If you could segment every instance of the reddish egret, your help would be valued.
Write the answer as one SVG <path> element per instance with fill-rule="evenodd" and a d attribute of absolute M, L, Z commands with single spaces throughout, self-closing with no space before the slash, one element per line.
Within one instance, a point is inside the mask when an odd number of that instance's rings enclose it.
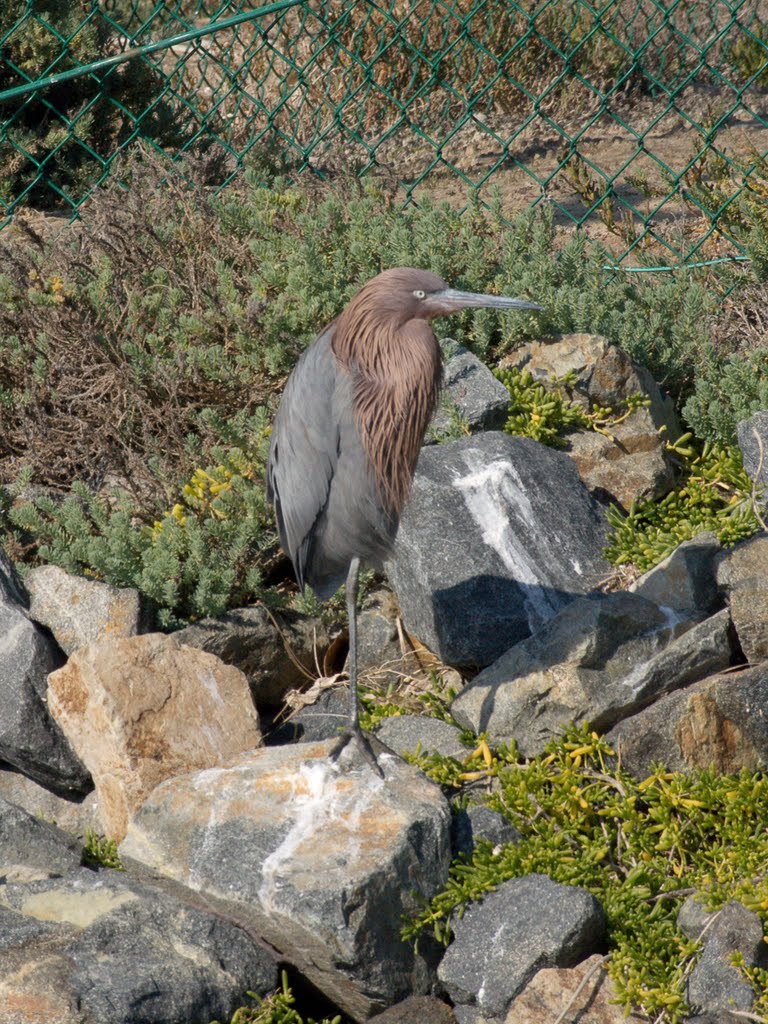
<path fill-rule="evenodd" d="M 542 307 L 518 299 L 453 290 L 435 273 L 411 268 L 396 268 L 384 271 L 369 281 L 302 355 L 289 377 L 273 427 L 267 477 L 267 498 L 274 504 L 280 541 L 291 560 L 300 588 L 309 584 L 321 600 L 329 598 L 345 580 L 350 648 L 349 661 L 350 708 L 348 725 L 331 754 L 335 758 L 351 738 L 380 775 L 380 768 L 360 729 L 358 717 L 356 607 L 360 562 L 380 569 L 393 543 L 425 432 L 436 406 L 441 383 L 441 354 L 429 320 L 468 308 L 537 309 Z"/>

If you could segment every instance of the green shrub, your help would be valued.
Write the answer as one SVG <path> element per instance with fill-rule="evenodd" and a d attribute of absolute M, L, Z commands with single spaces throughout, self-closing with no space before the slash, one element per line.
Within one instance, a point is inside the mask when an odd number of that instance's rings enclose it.
<path fill-rule="evenodd" d="M 152 524 L 139 520 L 127 495 L 121 492 L 109 499 L 76 482 L 70 495 L 60 502 L 45 495 L 9 506 L 5 518 L 16 537 L 33 536 L 37 558 L 73 573 L 105 581 L 117 586 L 137 588 L 154 606 L 160 626 L 174 627 L 188 620 L 221 614 L 229 607 L 243 605 L 265 595 L 260 571 L 276 543 L 260 475 L 262 471 L 235 450 L 228 453 L 227 463 L 197 473 L 175 506 Z M 201 493 L 201 479 L 212 482 Z"/>
<path fill-rule="evenodd" d="M 85 832 L 83 851 L 83 864 L 92 867 L 104 867 L 116 870 L 124 870 L 117 849 L 117 844 L 115 840 L 97 834 L 94 830 L 89 828 Z"/>
<path fill-rule="evenodd" d="M 164 79 L 143 60 L 130 60 L 98 77 L 85 75 L 0 105 L 0 120 L 4 121 L 4 137 L 0 142 L 0 205 L 21 199 L 28 205 L 45 208 L 77 206 L 92 186 L 103 179 L 115 154 L 138 133 L 160 145 L 176 146 L 182 141 L 173 110 L 163 98 Z M 119 50 L 116 31 L 98 10 L 87 19 L 82 4 L 63 4 L 57 0 L 8 0 L 0 15 L 0 37 L 3 41 L 3 60 L 0 64 L 0 92 L 51 73 L 60 73 L 111 55 Z"/>
<path fill-rule="evenodd" d="M 734 353 L 724 357 L 714 357 L 701 367 L 701 371 L 695 382 L 693 392 L 684 405 L 684 414 L 687 421 L 699 436 L 725 444 L 735 442 L 737 424 L 759 410 L 768 408 L 768 348 L 745 353 Z"/>

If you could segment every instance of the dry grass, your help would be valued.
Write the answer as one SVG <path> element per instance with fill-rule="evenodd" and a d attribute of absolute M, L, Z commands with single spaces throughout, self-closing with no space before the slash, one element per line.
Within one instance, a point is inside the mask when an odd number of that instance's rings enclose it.
<path fill-rule="evenodd" d="M 188 440 L 194 432 L 206 444 L 206 431 L 200 415 L 204 409 L 252 411 L 268 401 L 273 384 L 255 374 L 233 373 L 235 358 L 226 356 L 230 340 L 224 297 L 216 294 L 217 262 L 225 248 L 235 288 L 248 298 L 249 283 L 237 273 L 251 264 L 247 239 L 234 235 L 222 240 L 220 220 L 212 216 L 204 191 L 178 176 L 164 176 L 161 163 L 144 166 L 141 187 L 122 190 L 118 183 L 95 193 L 82 226 L 44 238 L 23 216 L 0 239 L 1 287 L 0 316 L 0 378 L 4 400 L 0 405 L 0 482 L 15 480 L 21 463 L 31 468 L 36 482 L 65 490 L 75 478 L 99 487 L 106 478 L 126 485 L 140 503 L 162 501 L 162 482 L 184 480 L 197 465 Z M 189 334 L 172 317 L 173 297 L 183 295 L 180 305 Z M 206 322 L 210 323 L 210 353 L 205 351 Z M 233 322 L 231 331 L 244 329 Z"/>

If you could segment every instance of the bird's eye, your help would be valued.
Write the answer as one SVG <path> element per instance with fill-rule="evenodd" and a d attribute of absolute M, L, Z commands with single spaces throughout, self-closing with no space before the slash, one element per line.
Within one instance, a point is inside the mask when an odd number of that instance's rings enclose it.
<path fill-rule="evenodd" d="M 417 299 L 422 300 L 427 296 L 424 290 L 416 290 L 412 293 Z"/>

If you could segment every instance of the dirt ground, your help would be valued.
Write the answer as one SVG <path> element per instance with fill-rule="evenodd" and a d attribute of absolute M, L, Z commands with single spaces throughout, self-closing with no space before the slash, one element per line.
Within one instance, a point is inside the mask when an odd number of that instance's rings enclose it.
<path fill-rule="evenodd" d="M 608 112 L 558 117 L 523 111 L 519 118 L 473 116 L 452 134 L 446 124 L 431 142 L 422 131 L 404 123 L 380 142 L 365 140 L 374 153 L 375 171 L 397 182 L 404 199 L 418 200 L 425 194 L 461 207 L 475 188 L 486 203 L 494 190 L 500 193 L 504 215 L 511 218 L 534 204 L 551 204 L 557 225 L 574 229 L 611 185 L 613 199 L 592 210 L 583 226 L 589 235 L 605 243 L 620 258 L 636 262 L 641 250 L 677 264 L 681 257 L 700 260 L 732 255 L 740 251 L 726 235 L 718 232 L 705 239 L 711 221 L 690 198 L 691 169 L 699 166 L 704 152 L 747 168 L 755 163 L 763 192 L 768 186 L 768 92 L 754 90 L 731 115 L 725 116 L 735 97 L 699 87 L 672 104 L 667 98 L 622 104 Z M 371 159 L 368 152 L 353 142 L 343 146 L 344 160 L 358 165 Z M 736 166 L 726 187 L 729 195 L 737 194 L 744 180 Z M 319 168 L 338 165 L 332 148 L 316 161 Z M 649 232 L 638 246 L 632 245 L 646 223 Z M 722 118 L 716 132 L 709 127 Z M 441 146 L 439 137 L 452 136 Z"/>

